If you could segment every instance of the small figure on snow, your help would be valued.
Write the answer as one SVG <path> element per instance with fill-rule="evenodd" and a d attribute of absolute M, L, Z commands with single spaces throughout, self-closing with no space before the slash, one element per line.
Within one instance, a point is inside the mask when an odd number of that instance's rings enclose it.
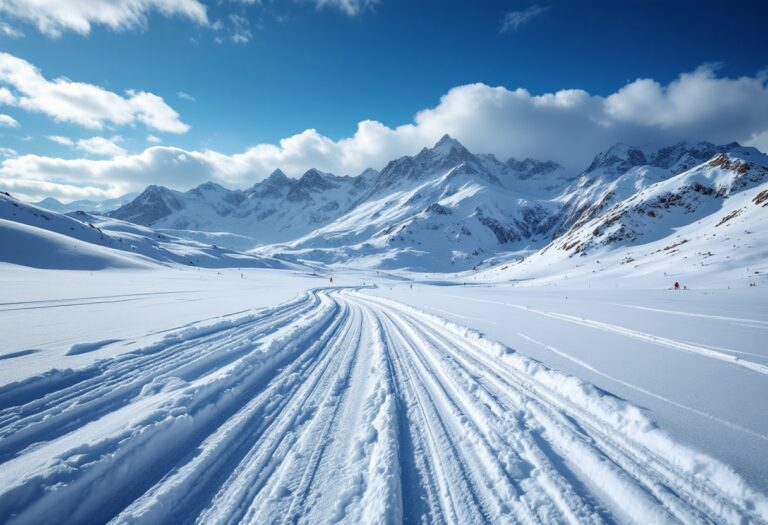
<path fill-rule="evenodd" d="M 675 282 L 674 285 L 674 290 L 679 290 L 680 288 L 679 282 Z"/>
<path fill-rule="evenodd" d="M 333 282 L 333 277 L 331 277 L 333 276 L 329 277 L 330 284 L 333 284 L 334 280 Z"/>

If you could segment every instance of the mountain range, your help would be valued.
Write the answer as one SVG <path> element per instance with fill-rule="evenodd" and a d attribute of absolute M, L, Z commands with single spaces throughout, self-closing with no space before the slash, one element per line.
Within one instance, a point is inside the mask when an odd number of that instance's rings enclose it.
<path fill-rule="evenodd" d="M 530 159 L 501 161 L 491 154 L 474 154 L 447 134 L 434 147 L 390 161 L 381 171 L 369 170 L 355 177 L 342 177 L 312 169 L 298 178 L 289 178 L 280 169 L 246 190 L 230 190 L 210 181 L 184 193 L 155 185 L 107 215 L 166 232 L 256 253 L 334 264 L 350 262 L 359 266 L 424 271 L 463 271 L 506 254 L 531 253 L 599 217 L 619 203 L 645 189 L 695 168 L 721 153 L 737 155 L 750 150 L 737 144 L 683 143 L 655 150 L 618 144 L 601 153 L 581 172 L 574 173 L 553 162 Z"/>
<path fill-rule="evenodd" d="M 357 176 L 338 176 L 313 169 L 294 179 L 278 170 L 246 190 L 231 190 L 210 181 L 186 192 L 153 185 L 137 195 L 102 203 L 73 203 L 63 210 L 70 219 L 125 230 L 128 223 L 151 239 L 174 239 L 195 246 L 248 252 L 259 260 L 303 264 L 311 263 L 430 272 L 495 271 L 521 259 L 528 268 L 537 261 L 551 267 L 557 260 L 645 244 L 677 235 L 681 227 L 710 224 L 686 242 L 714 233 L 726 209 L 734 223 L 762 221 L 765 187 L 768 158 L 757 150 L 736 144 L 681 143 L 656 150 L 618 144 L 601 153 L 581 172 L 573 172 L 551 161 L 509 159 L 504 162 L 489 154 L 475 154 L 446 134 L 434 147 L 390 161 L 381 171 L 369 169 Z M 96 211 L 92 213 L 68 211 L 83 204 Z M 762 203 L 750 207 L 744 199 Z"/>

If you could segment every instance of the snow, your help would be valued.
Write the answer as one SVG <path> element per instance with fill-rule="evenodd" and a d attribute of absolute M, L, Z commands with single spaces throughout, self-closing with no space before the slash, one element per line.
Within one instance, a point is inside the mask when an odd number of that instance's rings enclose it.
<path fill-rule="evenodd" d="M 655 421 L 677 438 L 734 465 L 757 486 L 768 490 L 768 458 L 763 452 L 768 442 L 768 421 L 758 400 L 766 396 L 768 353 L 760 343 L 768 327 L 768 308 L 764 288 L 685 291 L 634 289 L 583 289 L 577 284 L 548 287 L 497 285 L 444 285 L 392 284 L 372 292 L 428 310 L 453 321 L 478 328 L 490 338 L 495 339 L 558 370 L 572 374 L 652 412 Z"/>
<path fill-rule="evenodd" d="M 224 268 L 235 267 L 263 267 L 282 268 L 293 266 L 269 257 L 259 257 L 163 233 L 131 223 L 90 214 L 81 211 L 68 215 L 53 212 L 20 201 L 5 193 L 0 192 L 0 243 L 4 248 L 0 254 L 0 261 L 33 267 L 68 270 L 97 270 L 107 268 L 145 268 L 156 266 L 181 265 Z"/>
<path fill-rule="evenodd" d="M 0 520 L 10 523 L 72 523 L 265 522 L 275 518 L 312 522 L 632 522 L 642 515 L 644 523 L 742 522 L 768 520 L 768 463 L 764 454 L 768 427 L 761 402 L 768 387 L 768 355 L 757 342 L 768 328 L 764 288 L 696 291 L 591 289 L 490 283 L 469 286 L 455 280 L 409 281 L 383 273 L 352 271 L 334 273 L 334 287 L 327 289 L 327 274 L 270 269 L 159 268 L 88 271 L 41 270 L 5 264 L 0 268 L 4 297 L 0 310 L 0 330 L 6 335 L 0 371 Z"/>

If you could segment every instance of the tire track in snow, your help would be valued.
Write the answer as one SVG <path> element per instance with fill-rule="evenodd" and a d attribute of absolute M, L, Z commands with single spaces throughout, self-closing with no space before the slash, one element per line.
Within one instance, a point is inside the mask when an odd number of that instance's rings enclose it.
<path fill-rule="evenodd" d="M 23 393 L 0 392 L 5 407 L 0 414 L 0 522 L 58 524 L 110 521 L 117 523 L 374 523 L 604 523 L 641 521 L 645 523 L 765 523 L 768 519 L 768 497 L 752 490 L 727 467 L 678 444 L 653 425 L 640 410 L 574 378 L 553 371 L 467 329 L 407 306 L 350 290 L 324 288 L 286 304 L 212 326 L 178 331 L 143 349 L 100 362 L 62 382 L 30 379 Z"/>

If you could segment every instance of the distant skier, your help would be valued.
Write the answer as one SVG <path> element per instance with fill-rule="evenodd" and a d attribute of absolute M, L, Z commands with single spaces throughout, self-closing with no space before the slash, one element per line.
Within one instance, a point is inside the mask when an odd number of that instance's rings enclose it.
<path fill-rule="evenodd" d="M 333 284 L 334 280 L 333 282 L 333 278 L 332 276 L 328 279 L 330 280 L 330 284 Z"/>
<path fill-rule="evenodd" d="M 680 288 L 679 282 L 675 282 L 674 285 L 674 290 L 679 290 Z"/>

